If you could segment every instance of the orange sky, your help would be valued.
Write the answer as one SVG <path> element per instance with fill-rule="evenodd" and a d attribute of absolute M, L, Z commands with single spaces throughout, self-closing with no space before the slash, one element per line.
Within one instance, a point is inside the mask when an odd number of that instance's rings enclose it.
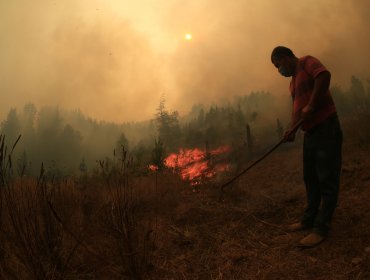
<path fill-rule="evenodd" d="M 26 102 L 34 102 L 37 106 L 54 105 L 69 109 L 79 108 L 85 113 L 95 118 L 119 122 L 152 118 L 161 95 L 165 94 L 169 108 L 185 113 L 196 103 L 213 103 L 255 90 L 267 90 L 277 94 L 287 94 L 288 80 L 279 76 L 270 62 L 270 52 L 275 45 L 285 45 L 292 48 L 297 56 L 309 54 L 319 57 L 332 73 L 332 83 L 346 86 L 352 74 L 364 79 L 370 77 L 369 38 L 370 32 L 370 0 L 300 0 L 235 0 L 231 1 L 213 0 L 186 1 L 182 0 L 65 0 L 61 1 L 33 0 L 0 1 L 0 95 L 0 118 L 4 118 L 11 106 L 21 108 Z M 187 32 L 194 36 L 191 41 L 183 39 Z"/>

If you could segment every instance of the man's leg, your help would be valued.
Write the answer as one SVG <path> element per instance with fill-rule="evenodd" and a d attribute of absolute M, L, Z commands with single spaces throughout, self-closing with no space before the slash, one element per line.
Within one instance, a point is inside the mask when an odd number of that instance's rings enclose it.
<path fill-rule="evenodd" d="M 315 135 L 307 135 L 307 133 L 304 137 L 303 152 L 303 164 L 304 180 L 306 188 L 306 192 L 307 204 L 302 220 L 302 224 L 307 227 L 312 227 L 315 219 L 317 215 L 320 204 L 321 198 L 318 175 L 316 171 L 316 155 L 315 157 L 317 146 L 316 139 Z"/>
<path fill-rule="evenodd" d="M 340 181 L 341 163 L 341 157 L 342 135 L 340 128 L 335 128 L 335 127 L 324 132 L 322 136 L 320 147 L 317 154 L 317 163 L 316 167 L 317 171 L 322 199 L 322 203 L 321 208 L 314 222 L 314 231 L 325 237 L 329 230 L 333 214 L 336 207 L 338 198 Z"/>

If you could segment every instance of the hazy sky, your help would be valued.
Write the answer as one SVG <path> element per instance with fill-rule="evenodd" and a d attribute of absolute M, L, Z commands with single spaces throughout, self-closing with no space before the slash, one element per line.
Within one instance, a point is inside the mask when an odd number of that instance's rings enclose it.
<path fill-rule="evenodd" d="M 293 49 L 297 56 L 310 54 L 319 58 L 332 72 L 332 83 L 347 86 L 352 74 L 364 79 L 370 77 L 370 1 L 366 0 L 195 0 L 41 0 L 0 0 L 0 119 L 4 118 L 10 107 L 22 108 L 25 103 L 32 102 L 37 106 L 56 105 L 68 109 L 80 108 L 83 112 L 95 118 L 119 122 L 152 118 L 158 105 L 160 97 L 164 93 L 169 108 L 185 113 L 196 103 L 213 103 L 240 94 L 246 94 L 253 90 L 267 90 L 277 94 L 286 94 L 289 80 L 280 77 L 270 61 L 271 49 L 277 45 L 285 45 Z M 192 40 L 183 39 L 186 33 L 192 33 Z"/>

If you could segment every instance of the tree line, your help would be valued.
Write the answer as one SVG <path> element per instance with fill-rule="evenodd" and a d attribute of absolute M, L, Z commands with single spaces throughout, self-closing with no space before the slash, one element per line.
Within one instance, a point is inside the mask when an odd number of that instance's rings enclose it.
<path fill-rule="evenodd" d="M 144 122 L 128 122 L 120 124 L 96 120 L 86 116 L 78 110 L 69 111 L 54 107 L 45 107 L 37 108 L 33 103 L 28 103 L 20 111 L 12 107 L 1 124 L 1 134 L 6 136 L 5 142 L 10 147 L 21 133 L 21 140 L 17 146 L 15 156 L 18 169 L 28 175 L 36 175 L 42 162 L 52 176 L 64 176 L 95 169 L 99 160 L 113 161 L 123 147 L 129 151 L 132 158 L 138 169 L 144 169 L 148 164 L 161 162 L 166 154 L 176 151 L 179 147 L 186 148 L 201 147 L 199 148 L 215 147 L 226 144 L 232 146 L 236 157 L 245 155 L 253 142 L 253 147 L 256 151 L 275 142 L 280 137 L 289 120 L 291 104 L 290 95 L 280 96 L 262 91 L 256 91 L 245 95 L 237 96 L 223 104 L 205 105 L 200 104 L 194 105 L 191 111 L 185 116 L 180 116 L 177 111 L 170 111 L 166 106 L 166 99 L 162 97 L 152 119 Z M 343 89 L 337 86 L 332 87 L 331 91 L 341 118 L 345 118 L 357 112 L 365 111 L 370 109 L 370 79 L 365 81 L 353 76 L 348 89 Z"/>

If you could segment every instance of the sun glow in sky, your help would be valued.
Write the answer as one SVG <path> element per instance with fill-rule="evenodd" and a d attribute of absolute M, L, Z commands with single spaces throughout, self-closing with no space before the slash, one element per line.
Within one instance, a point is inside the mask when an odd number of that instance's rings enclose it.
<path fill-rule="evenodd" d="M 192 34 L 188 33 L 186 34 L 185 34 L 184 38 L 186 38 L 184 39 L 188 41 L 192 40 L 193 37 Z"/>

